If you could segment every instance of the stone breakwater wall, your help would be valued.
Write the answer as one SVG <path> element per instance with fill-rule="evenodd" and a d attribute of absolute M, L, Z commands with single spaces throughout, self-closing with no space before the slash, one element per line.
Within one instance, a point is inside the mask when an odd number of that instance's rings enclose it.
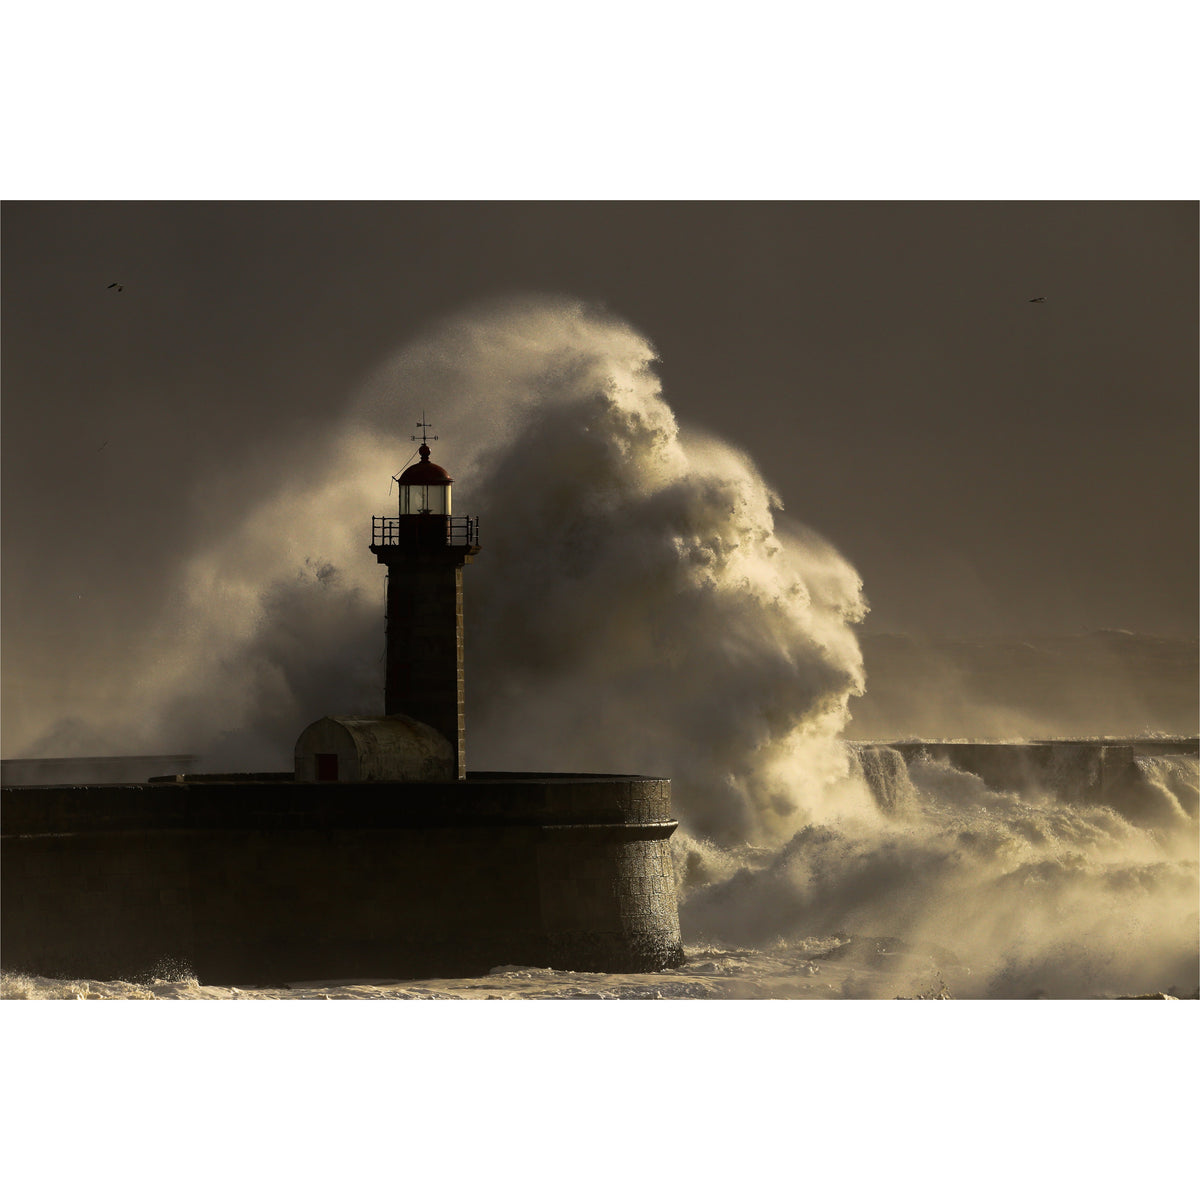
<path fill-rule="evenodd" d="M 0 952 L 5 970 L 60 977 L 134 978 L 185 966 L 204 983 L 249 985 L 332 978 L 420 978 L 479 975 L 502 963 L 605 972 L 657 971 L 683 962 L 669 838 L 673 832 L 669 781 L 632 776 L 472 774 L 464 781 L 437 783 L 318 783 L 189 780 L 132 785 L 5 788 L 1 807 Z"/>
<path fill-rule="evenodd" d="M 1200 740 L 1195 738 L 1161 739 L 1145 740 L 1053 740 L 1017 743 L 963 742 L 892 742 L 889 747 L 900 754 L 908 765 L 922 758 L 977 775 L 992 790 L 1049 794 L 1066 803 L 1109 805 L 1134 822 L 1157 824 L 1162 815 L 1162 791 L 1148 774 L 1148 765 L 1174 758 L 1195 760 L 1200 750 Z M 1184 814 L 1196 819 L 1195 795 L 1185 788 L 1179 797 Z"/>

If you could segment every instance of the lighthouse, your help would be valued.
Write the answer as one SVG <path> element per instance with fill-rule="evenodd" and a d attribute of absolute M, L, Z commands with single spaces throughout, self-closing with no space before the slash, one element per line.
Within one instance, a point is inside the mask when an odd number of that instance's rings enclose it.
<path fill-rule="evenodd" d="M 445 469 L 431 461 L 427 423 L 422 418 L 418 461 L 394 478 L 400 494 L 397 516 L 372 518 L 371 550 L 387 569 L 385 711 L 387 716 L 404 716 L 427 725 L 445 737 L 454 751 L 455 778 L 466 779 L 462 569 L 479 551 L 477 517 L 452 515 L 452 479 Z"/>

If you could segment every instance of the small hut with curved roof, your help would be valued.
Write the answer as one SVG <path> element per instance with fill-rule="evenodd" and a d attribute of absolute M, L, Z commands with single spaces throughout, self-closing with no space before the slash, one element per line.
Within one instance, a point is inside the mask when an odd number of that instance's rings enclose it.
<path fill-rule="evenodd" d="M 324 717 L 308 726 L 300 735 L 295 745 L 295 779 L 299 782 L 440 782 L 457 779 L 454 749 L 446 737 L 428 725 L 400 714 L 378 717 Z"/>

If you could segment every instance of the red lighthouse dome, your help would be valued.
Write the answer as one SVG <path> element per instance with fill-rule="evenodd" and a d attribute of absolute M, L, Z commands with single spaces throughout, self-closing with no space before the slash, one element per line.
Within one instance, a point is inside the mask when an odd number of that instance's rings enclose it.
<path fill-rule="evenodd" d="M 443 468 L 429 461 L 430 449 L 424 442 L 419 447 L 420 461 L 407 468 L 397 479 L 399 486 L 399 512 L 400 516 L 417 515 L 429 515 L 448 516 L 451 512 L 451 485 L 453 480 Z"/>

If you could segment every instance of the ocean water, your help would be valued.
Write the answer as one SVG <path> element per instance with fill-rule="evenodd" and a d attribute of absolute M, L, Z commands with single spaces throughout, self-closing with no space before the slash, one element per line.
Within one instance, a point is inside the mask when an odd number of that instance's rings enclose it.
<path fill-rule="evenodd" d="M 855 746 L 859 776 L 877 802 L 874 814 L 811 823 L 777 848 L 717 865 L 718 876 L 684 892 L 683 927 L 725 945 L 798 945 L 797 938 L 839 936 L 850 940 L 839 952 L 873 968 L 842 983 L 843 995 L 883 997 L 917 989 L 917 976 L 897 990 L 893 973 L 864 950 L 875 940 L 878 954 L 905 966 L 923 959 L 927 978 L 938 978 L 956 998 L 1079 998 L 1162 993 L 1194 997 L 1200 984 L 1197 849 L 1197 758 L 1187 754 L 1138 754 L 1135 773 L 1098 800 L 1085 787 L 1098 755 L 1067 746 L 1057 762 L 1027 763 L 1021 787 L 994 791 L 980 777 L 920 752 L 907 764 L 894 748 Z M 1020 745 L 1004 748 L 1010 760 L 1033 759 Z M 700 873 L 707 867 L 702 851 L 693 864 Z M 1069 770 L 1060 761 L 1069 754 L 1075 759 Z"/>

